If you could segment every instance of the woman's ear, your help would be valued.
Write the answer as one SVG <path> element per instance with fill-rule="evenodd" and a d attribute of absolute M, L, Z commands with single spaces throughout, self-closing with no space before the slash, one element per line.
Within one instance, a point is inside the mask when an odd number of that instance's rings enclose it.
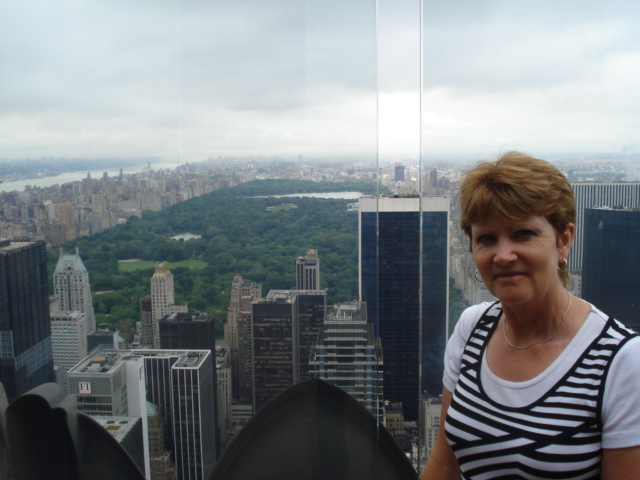
<path fill-rule="evenodd" d="M 567 258 L 571 250 L 575 236 L 575 228 L 576 228 L 574 223 L 569 223 L 564 233 L 560 234 L 558 237 L 558 244 L 559 252 L 563 258 Z"/>

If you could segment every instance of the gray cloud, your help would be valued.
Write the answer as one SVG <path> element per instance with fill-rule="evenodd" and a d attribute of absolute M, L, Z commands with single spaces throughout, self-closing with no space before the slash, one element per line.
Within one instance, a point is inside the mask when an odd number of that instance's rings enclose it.
<path fill-rule="evenodd" d="M 0 157 L 59 156 L 182 156 L 190 160 L 223 154 L 286 154 L 359 153 L 416 156 L 419 138 L 419 3 L 407 0 L 379 0 L 377 27 L 375 4 L 367 0 L 286 0 L 188 1 L 60 0 L 56 2 L 26 0 L 0 5 Z M 639 35 L 634 25 L 640 10 L 632 0 L 602 0 L 517 2 L 506 0 L 457 0 L 446 2 L 424 2 L 424 57 L 423 136 L 430 152 L 494 151 L 503 147 L 545 150 L 618 149 L 634 143 L 640 97 L 637 91 Z"/>

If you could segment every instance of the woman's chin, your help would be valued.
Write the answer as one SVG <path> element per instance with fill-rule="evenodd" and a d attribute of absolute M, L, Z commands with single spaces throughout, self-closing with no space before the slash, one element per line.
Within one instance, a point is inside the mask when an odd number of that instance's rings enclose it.
<path fill-rule="evenodd" d="M 503 305 L 515 305 L 523 303 L 530 299 L 531 295 L 530 293 L 525 292 L 520 289 L 499 288 L 491 292 Z"/>

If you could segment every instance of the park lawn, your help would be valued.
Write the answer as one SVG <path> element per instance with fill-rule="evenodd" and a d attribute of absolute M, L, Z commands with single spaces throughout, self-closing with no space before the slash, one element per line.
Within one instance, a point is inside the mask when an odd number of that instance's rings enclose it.
<path fill-rule="evenodd" d="M 280 211 L 283 210 L 288 210 L 298 208 L 297 205 L 293 204 L 283 203 L 282 205 L 276 206 L 267 207 L 267 211 L 274 212 Z"/>
<path fill-rule="evenodd" d="M 129 272 L 144 269 L 154 269 L 156 261 L 140 261 L 132 262 L 118 262 L 118 268 L 119 272 Z M 185 267 L 191 270 L 203 269 L 207 267 L 208 263 L 200 260 L 190 259 L 192 260 L 187 260 L 169 263 L 169 268 L 172 269 L 180 267 Z"/>

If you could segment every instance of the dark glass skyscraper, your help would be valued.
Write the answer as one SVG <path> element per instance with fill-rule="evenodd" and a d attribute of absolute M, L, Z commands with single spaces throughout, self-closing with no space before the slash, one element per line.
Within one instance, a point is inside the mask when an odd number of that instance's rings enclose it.
<path fill-rule="evenodd" d="M 326 307 L 326 290 L 271 290 L 265 299 L 255 300 L 252 305 L 251 331 L 252 335 L 253 399 L 254 412 L 258 410 L 269 400 L 288 387 L 311 376 L 309 362 L 312 347 L 323 324 Z"/>
<path fill-rule="evenodd" d="M 212 390 L 211 395 L 217 405 L 217 381 L 215 364 L 216 338 L 214 317 L 206 313 L 198 312 L 188 312 L 186 313 L 172 313 L 162 318 L 158 323 L 160 348 L 164 350 L 209 350 L 213 352 L 212 362 L 214 366 L 211 372 L 213 379 L 211 383 Z M 213 428 L 215 423 L 216 439 L 216 446 L 220 443 L 219 428 L 217 417 L 213 416 L 214 424 L 207 426 Z"/>
<path fill-rule="evenodd" d="M 586 182 L 584 183 L 571 183 L 575 198 L 577 222 L 573 247 L 568 260 L 570 272 L 580 274 L 582 269 L 583 253 L 583 244 L 585 221 L 584 217 L 586 209 L 606 207 L 617 208 L 640 208 L 640 182 L 616 183 Z"/>
<path fill-rule="evenodd" d="M 316 250 L 310 249 L 305 257 L 298 257 L 295 262 L 296 266 L 296 290 L 316 290 L 320 288 L 320 262 L 318 254 Z"/>
<path fill-rule="evenodd" d="M 640 210 L 599 208 L 584 210 L 584 224 L 582 297 L 606 313 L 613 316 L 635 331 L 640 330 L 640 319 L 637 314 L 640 307 L 640 227 Z"/>
<path fill-rule="evenodd" d="M 384 400 L 402 403 L 406 419 L 417 419 L 420 395 L 419 379 L 421 371 L 421 390 L 438 396 L 442 391 L 443 358 L 446 339 L 446 329 L 448 314 L 448 263 L 449 199 L 445 197 L 406 198 L 362 197 L 359 204 L 360 256 L 360 299 L 367 302 L 369 322 L 374 324 L 377 336 L 381 338 L 384 362 Z M 422 338 L 422 348 L 420 360 L 420 338 Z"/>
<path fill-rule="evenodd" d="M 54 381 L 46 260 L 45 242 L 31 242 L 11 241 L 4 239 L 0 241 L 0 381 L 4 385 L 9 401 L 43 383 Z"/>
<path fill-rule="evenodd" d="M 185 313 L 173 313 L 162 318 L 159 322 L 160 349 L 206 349 L 215 351 L 215 341 L 216 337 L 214 316 L 208 314 L 199 312 L 189 312 Z"/>

